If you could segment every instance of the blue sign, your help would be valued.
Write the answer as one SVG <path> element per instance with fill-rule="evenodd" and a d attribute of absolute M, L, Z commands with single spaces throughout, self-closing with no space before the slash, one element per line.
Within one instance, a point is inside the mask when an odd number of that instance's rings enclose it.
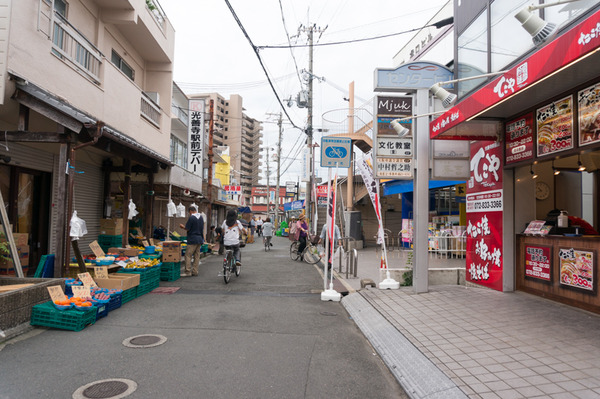
<path fill-rule="evenodd" d="M 321 167 L 337 167 L 346 168 L 350 167 L 350 163 L 352 152 L 352 141 L 350 138 L 340 137 L 333 137 L 322 137 L 321 144 Z"/>
<path fill-rule="evenodd" d="M 444 66 L 440 64 L 429 62 L 410 62 L 402 65 L 395 69 L 379 68 L 375 70 L 375 91 L 399 91 L 400 89 L 413 90 L 430 87 L 437 82 L 446 81 L 454 79 L 453 72 Z"/>

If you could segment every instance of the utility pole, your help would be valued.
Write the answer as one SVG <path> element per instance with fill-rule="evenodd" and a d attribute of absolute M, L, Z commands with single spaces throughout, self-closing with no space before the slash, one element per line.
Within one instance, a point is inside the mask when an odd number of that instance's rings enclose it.
<path fill-rule="evenodd" d="M 268 218 L 270 206 L 270 167 L 269 162 L 270 164 L 269 157 L 269 152 L 270 148 L 268 147 L 266 148 L 267 152 L 267 158 L 266 156 L 267 162 L 266 161 L 267 167 L 267 171 L 266 173 L 267 177 L 267 181 L 266 198 L 267 208 L 266 213 Z"/>
<path fill-rule="evenodd" d="M 209 125 L 209 132 L 208 155 L 208 170 L 207 193 L 208 206 L 207 209 L 207 226 L 210 226 L 212 222 L 211 218 L 212 214 L 212 186 L 213 164 L 213 144 L 214 122 L 214 101 L 215 100 L 211 99 L 209 105 L 209 112 L 210 116 Z"/>
<path fill-rule="evenodd" d="M 282 131 L 283 133 L 282 124 L 282 114 L 280 111 L 278 123 L 279 130 L 279 134 L 277 146 L 277 176 L 276 185 L 275 200 L 276 204 L 275 213 L 275 219 L 274 224 L 276 228 L 279 226 L 279 215 L 280 193 L 280 167 L 281 149 Z"/>

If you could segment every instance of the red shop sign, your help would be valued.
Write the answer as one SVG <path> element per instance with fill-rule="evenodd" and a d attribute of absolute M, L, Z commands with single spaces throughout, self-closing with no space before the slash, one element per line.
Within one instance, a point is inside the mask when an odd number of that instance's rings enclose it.
<path fill-rule="evenodd" d="M 525 277 L 538 279 L 550 282 L 551 280 L 551 250 L 549 247 L 533 246 L 525 245 Z"/>
<path fill-rule="evenodd" d="M 505 138 L 506 147 L 505 150 L 505 163 L 508 164 L 533 159 L 534 138 L 533 131 L 533 113 L 528 113 L 528 114 L 508 122 L 506 125 Z"/>
<path fill-rule="evenodd" d="M 502 178 L 502 148 L 500 143 L 493 141 L 481 141 L 471 144 L 470 180 L 467 182 L 466 197 L 467 227 L 466 256 L 466 277 L 467 281 L 502 291 L 503 262 L 502 253 L 502 231 L 503 201 Z"/>

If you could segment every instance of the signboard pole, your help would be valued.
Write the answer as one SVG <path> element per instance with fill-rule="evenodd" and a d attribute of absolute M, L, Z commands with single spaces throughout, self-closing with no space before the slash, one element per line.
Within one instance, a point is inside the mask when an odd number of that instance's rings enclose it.
<path fill-rule="evenodd" d="M 429 264 L 428 255 L 428 231 L 429 209 L 429 147 L 430 145 L 428 116 L 418 118 L 414 121 L 416 125 L 416 156 L 414 186 L 414 204 L 415 209 L 414 218 L 414 253 L 413 276 L 413 288 L 415 293 L 423 293 L 428 292 L 428 268 Z M 416 114 L 419 115 L 429 113 L 429 91 L 426 87 L 417 90 L 416 94 L 417 98 L 416 104 L 417 104 Z"/>
<path fill-rule="evenodd" d="M 331 190 L 331 168 L 329 168 L 329 177 L 328 181 L 329 193 L 332 197 L 332 201 L 328 206 L 328 212 L 331 211 L 331 217 L 328 217 L 328 230 L 329 234 L 326 234 L 325 252 L 326 254 L 326 262 L 324 266 L 324 290 L 321 294 L 321 301 L 333 301 L 337 302 L 341 301 L 341 294 L 333 289 L 333 268 L 329 270 L 329 258 L 333 256 L 333 249 L 335 245 L 335 224 L 337 189 L 338 162 L 335 162 L 336 167 L 335 180 L 335 185 L 332 190 L 335 190 L 335 195 Z M 331 278 L 328 290 L 327 288 L 328 269 L 331 275 Z"/>

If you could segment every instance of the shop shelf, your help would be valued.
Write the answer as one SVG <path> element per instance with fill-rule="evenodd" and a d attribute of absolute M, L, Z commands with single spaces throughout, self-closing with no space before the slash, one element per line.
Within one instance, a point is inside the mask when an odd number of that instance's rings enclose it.
<path fill-rule="evenodd" d="M 121 304 L 124 304 L 136 298 L 137 296 L 137 292 L 138 286 L 131 288 L 123 291 L 121 299 Z"/>
<path fill-rule="evenodd" d="M 92 305 L 88 311 L 81 311 L 73 309 L 69 310 L 59 310 L 55 308 L 51 301 L 50 301 L 33 306 L 32 310 L 30 325 L 49 327 L 74 331 L 80 331 L 88 325 L 92 324 L 96 321 L 96 317 L 98 309 Z"/>

